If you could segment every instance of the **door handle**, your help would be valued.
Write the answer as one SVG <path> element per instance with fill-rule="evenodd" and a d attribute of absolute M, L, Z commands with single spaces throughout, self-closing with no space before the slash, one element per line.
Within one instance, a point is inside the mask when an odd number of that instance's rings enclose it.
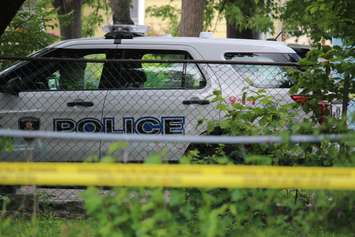
<path fill-rule="evenodd" d="M 210 101 L 208 100 L 199 99 L 195 98 L 197 99 L 184 100 L 182 103 L 185 105 L 190 105 L 194 104 L 201 105 L 206 105 L 210 104 Z"/>
<path fill-rule="evenodd" d="M 77 106 L 84 107 L 90 107 L 94 106 L 94 103 L 90 101 L 83 101 L 80 100 L 76 101 L 68 102 L 67 105 L 69 107 L 73 107 Z"/>

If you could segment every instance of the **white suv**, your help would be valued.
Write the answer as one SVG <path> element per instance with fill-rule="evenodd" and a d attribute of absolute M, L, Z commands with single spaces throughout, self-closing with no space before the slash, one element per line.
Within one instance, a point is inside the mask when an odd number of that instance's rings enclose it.
<path fill-rule="evenodd" d="M 178 37 L 137 37 L 129 35 L 119 36 L 111 35 L 104 39 L 78 39 L 59 42 L 44 49 L 31 57 L 43 59 L 21 61 L 0 73 L 0 124 L 2 128 L 76 132 L 134 133 L 141 134 L 181 134 L 198 135 L 205 132 L 203 128 L 197 128 L 198 120 L 203 119 L 218 119 L 220 114 L 209 100 L 215 90 L 220 90 L 230 103 L 243 103 L 243 88 L 263 88 L 277 100 L 285 102 L 292 101 L 288 94 L 289 80 L 281 66 L 269 65 L 237 65 L 212 63 L 183 63 L 178 60 L 198 60 L 260 62 L 288 63 L 297 61 L 298 57 L 294 50 L 279 42 L 237 39 L 190 38 Z M 13 155 L 1 154 L 1 160 L 25 160 L 30 156 L 37 161 L 82 161 L 90 155 L 101 157 L 105 154 L 108 144 L 101 142 L 76 142 L 65 140 L 31 140 L 19 139 L 15 142 Z M 155 144 L 131 143 L 127 149 L 130 160 L 142 160 L 151 152 L 167 148 L 169 159 L 178 159 L 186 150 L 188 144 L 171 144 L 165 145 Z M 148 60 L 175 60 L 175 62 L 150 63 L 137 61 L 126 62 L 116 61 L 121 59 Z M 47 57 L 56 58 L 71 58 L 71 60 L 42 60 Z"/>

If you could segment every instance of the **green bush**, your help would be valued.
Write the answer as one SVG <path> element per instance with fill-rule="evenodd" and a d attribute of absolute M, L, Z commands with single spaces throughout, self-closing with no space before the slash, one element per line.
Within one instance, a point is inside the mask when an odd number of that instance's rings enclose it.
<path fill-rule="evenodd" d="M 53 23 L 54 14 L 55 14 L 53 9 L 47 9 L 46 6 L 48 2 L 47 0 L 38 0 L 37 3 L 30 7 L 29 6 L 19 10 L 16 15 L 0 38 L 0 54 L 3 56 L 12 56 L 23 57 L 33 53 L 47 46 L 57 40 L 57 37 L 46 32 L 46 30 L 55 28 L 57 25 Z M 9 61 L 2 61 L 0 64 L 0 69 L 3 69 L 13 63 Z M 26 3 L 27 5 L 31 5 L 30 3 Z"/>
<path fill-rule="evenodd" d="M 153 189 L 137 188 L 116 188 L 108 194 L 104 194 L 97 188 L 89 188 L 84 195 L 85 204 L 88 215 L 98 222 L 97 235 L 102 236 L 206 236 L 212 237 L 245 236 L 282 236 L 286 235 L 299 236 L 317 236 L 348 235 L 354 232 L 355 228 L 351 223 L 355 215 L 355 192 L 325 191 L 246 189 L 179 189 L 157 188 Z M 335 142 L 325 141 L 320 144 L 292 144 L 288 142 L 288 136 L 295 133 L 312 134 L 317 134 L 324 130 L 323 126 L 328 125 L 316 126 L 311 120 L 296 124 L 290 111 L 297 109 L 297 105 L 275 105 L 263 91 L 258 91 L 252 99 L 258 101 L 263 106 L 257 107 L 249 107 L 239 104 L 226 104 L 220 92 L 215 92 L 214 101 L 218 104 L 217 108 L 225 114 L 225 118 L 221 121 L 208 121 L 208 128 L 211 133 L 217 128 L 221 129 L 223 134 L 232 135 L 281 134 L 285 141 L 281 144 L 238 146 L 226 151 L 238 152 L 237 156 L 243 153 L 243 164 L 247 165 L 328 166 L 342 165 L 353 166 L 354 158 L 350 142 Z M 182 163 L 201 164 L 235 164 L 233 154 L 226 152 L 225 146 L 215 147 L 213 154 L 202 154 L 197 150 L 192 151 L 182 159 Z M 343 124 L 330 119 L 335 130 Z M 353 140 L 353 134 L 348 137 Z"/>
<path fill-rule="evenodd" d="M 300 236 L 309 236 L 316 233 L 326 232 L 343 233 L 351 234 L 355 231 L 352 221 L 355 216 L 355 203 L 354 192 L 334 192 L 314 191 L 301 192 L 297 190 L 266 190 L 262 189 L 254 190 L 232 189 L 148 189 L 116 188 L 111 194 L 103 195 L 95 188 L 89 188 L 84 195 L 87 212 L 97 223 L 98 228 L 96 229 L 98 236 L 215 236 L 248 236 L 252 233 L 262 233 L 262 230 L 267 229 L 278 234 L 278 236 L 289 234 Z"/>

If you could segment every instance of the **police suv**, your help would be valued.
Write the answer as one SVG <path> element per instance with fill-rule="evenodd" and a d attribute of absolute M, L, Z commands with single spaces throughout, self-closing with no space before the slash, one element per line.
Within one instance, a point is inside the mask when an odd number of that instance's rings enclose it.
<path fill-rule="evenodd" d="M 200 37 L 180 37 L 164 36 L 146 37 L 137 26 L 112 26 L 104 39 L 78 39 L 63 41 L 50 46 L 31 56 L 32 60 L 21 61 L 6 69 L 0 73 L 0 124 L 2 128 L 67 132 L 81 132 L 94 133 L 99 132 L 125 134 L 178 134 L 199 135 L 204 133 L 206 129 L 197 126 L 199 119 L 219 119 L 221 115 L 210 100 L 215 90 L 221 90 L 228 103 L 244 103 L 253 106 L 255 102 L 246 100 L 248 91 L 254 91 L 263 88 L 277 100 L 285 103 L 291 101 L 288 91 L 290 81 L 282 67 L 273 65 L 255 65 L 254 62 L 286 63 L 298 61 L 298 57 L 294 50 L 279 42 L 241 39 L 215 39 L 208 33 L 201 33 Z M 12 154 L 2 153 L 1 160 L 66 161 L 83 161 L 90 156 L 103 157 L 107 152 L 109 144 L 104 142 L 96 142 L 60 140 L 16 139 Z M 189 144 L 172 144 L 130 143 L 125 152 L 116 156 L 131 161 L 140 161 L 153 151 L 159 151 L 165 148 L 169 159 L 177 159 L 182 156 Z M 215 61 L 240 61 L 244 64 L 220 64 Z M 191 63 L 191 60 L 209 60 L 214 61 L 209 63 Z M 164 60 L 156 64 L 148 60 Z M 182 61 L 189 60 L 187 64 Z"/>

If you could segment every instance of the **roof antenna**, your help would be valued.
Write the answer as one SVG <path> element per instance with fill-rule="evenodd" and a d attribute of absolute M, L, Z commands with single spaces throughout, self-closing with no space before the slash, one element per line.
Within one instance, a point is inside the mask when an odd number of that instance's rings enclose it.
<path fill-rule="evenodd" d="M 271 41 L 277 41 L 280 36 L 283 36 L 281 35 L 285 32 L 281 31 L 280 32 L 275 38 L 269 38 L 266 40 Z"/>

